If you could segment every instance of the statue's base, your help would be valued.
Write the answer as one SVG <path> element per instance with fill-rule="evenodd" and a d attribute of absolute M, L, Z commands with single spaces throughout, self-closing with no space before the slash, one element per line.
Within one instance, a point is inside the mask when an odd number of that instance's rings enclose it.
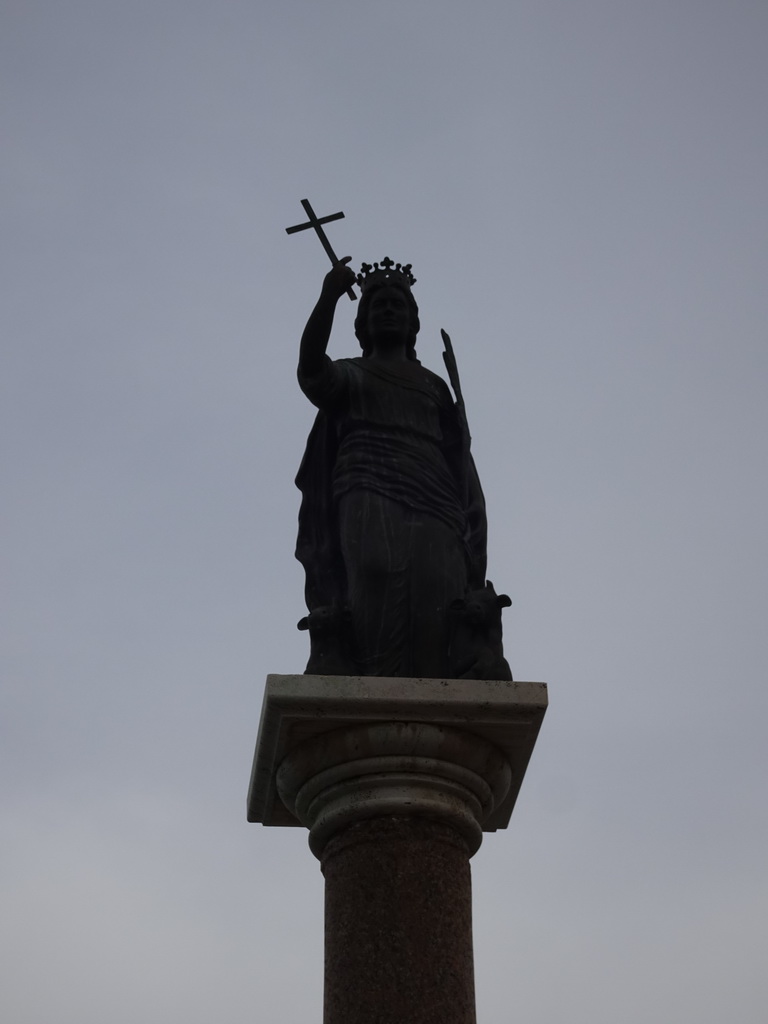
<path fill-rule="evenodd" d="M 377 783 L 376 801 L 368 799 L 366 817 L 402 812 L 404 804 L 392 791 L 393 768 L 401 795 L 404 781 L 432 776 L 437 765 L 440 782 L 430 799 L 445 802 L 449 790 L 470 788 L 481 805 L 473 804 L 471 813 L 484 832 L 507 827 L 547 705 L 547 684 L 530 682 L 297 675 L 269 675 L 267 681 L 248 799 L 248 821 L 271 826 L 312 825 L 321 786 L 336 793 L 342 785 L 360 813 L 365 783 Z M 339 766 L 356 764 L 354 775 Z M 410 802 L 411 814 L 420 811 Z M 389 772 L 389 783 L 380 782 Z"/>

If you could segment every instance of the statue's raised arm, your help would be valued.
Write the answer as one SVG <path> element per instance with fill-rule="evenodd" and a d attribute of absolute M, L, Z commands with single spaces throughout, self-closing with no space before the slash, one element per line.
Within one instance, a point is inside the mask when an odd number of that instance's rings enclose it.
<path fill-rule="evenodd" d="M 355 281 L 355 274 L 348 265 L 352 257 L 346 257 L 336 263 L 324 278 L 320 296 L 309 318 L 301 339 L 299 362 L 300 375 L 313 376 L 320 370 L 330 337 L 336 306 L 340 297 L 346 293 Z"/>

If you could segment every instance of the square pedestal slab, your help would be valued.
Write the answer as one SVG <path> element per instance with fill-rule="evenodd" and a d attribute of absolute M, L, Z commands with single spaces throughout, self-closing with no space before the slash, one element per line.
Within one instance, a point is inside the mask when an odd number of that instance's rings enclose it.
<path fill-rule="evenodd" d="M 248 797 L 248 821 L 271 826 L 292 826 L 301 824 L 284 806 L 276 789 L 276 773 L 284 757 L 303 741 L 331 730 L 380 722 L 413 722 L 453 728 L 488 739 L 504 754 L 512 769 L 512 783 L 507 797 L 483 824 L 483 832 L 507 827 L 547 705 L 547 687 L 544 683 L 503 681 L 298 675 L 268 675 Z"/>

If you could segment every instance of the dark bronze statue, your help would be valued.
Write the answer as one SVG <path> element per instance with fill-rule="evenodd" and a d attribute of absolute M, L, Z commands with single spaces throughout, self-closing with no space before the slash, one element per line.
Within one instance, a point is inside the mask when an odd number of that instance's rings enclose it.
<path fill-rule="evenodd" d="M 296 481 L 302 495 L 296 556 L 305 568 L 308 615 L 298 625 L 310 632 L 311 652 L 307 673 L 382 676 L 512 679 L 501 644 L 501 609 L 511 602 L 486 580 L 486 520 L 484 498 L 469 450 L 469 436 L 448 337 L 446 359 L 457 402 L 443 379 L 421 365 L 414 349 L 420 321 L 409 268 L 383 261 L 355 276 L 347 258 L 337 261 L 326 239 L 326 250 L 334 261 L 302 336 L 298 373 L 301 389 L 319 410 Z M 331 362 L 326 354 L 337 302 L 357 282 L 362 290 L 354 326 L 363 355 Z M 323 237 L 320 222 L 304 200 L 311 222 L 295 228 L 312 227 Z"/>

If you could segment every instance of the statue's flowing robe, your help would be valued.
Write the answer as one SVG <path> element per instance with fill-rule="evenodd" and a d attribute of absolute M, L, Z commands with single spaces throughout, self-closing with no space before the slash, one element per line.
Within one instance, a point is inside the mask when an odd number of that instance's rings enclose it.
<path fill-rule="evenodd" d="M 322 609 L 330 621 L 348 615 L 348 662 L 335 670 L 367 675 L 442 676 L 448 671 L 449 605 L 472 587 L 482 586 L 485 577 L 486 527 L 484 499 L 456 408 L 445 381 L 414 361 L 381 364 L 362 357 L 331 362 L 326 356 L 321 372 L 312 378 L 299 374 L 300 387 L 319 410 L 296 481 L 302 495 L 296 555 L 306 571 L 305 597 L 310 613 Z"/>

